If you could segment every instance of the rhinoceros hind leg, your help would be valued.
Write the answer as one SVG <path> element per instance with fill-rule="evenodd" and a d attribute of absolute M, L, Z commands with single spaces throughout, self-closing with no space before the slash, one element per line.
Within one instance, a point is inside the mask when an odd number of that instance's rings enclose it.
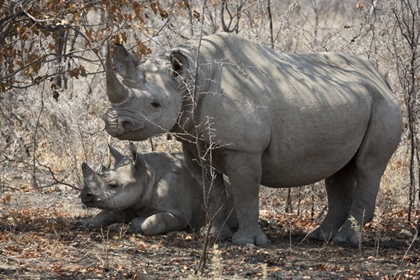
<path fill-rule="evenodd" d="M 148 217 L 147 218 L 143 217 L 139 217 L 133 220 L 132 221 L 128 230 L 128 232 L 133 232 L 140 233 L 144 235 L 157 235 L 166 233 L 170 231 L 178 231 L 186 229 L 188 225 L 186 219 L 180 218 L 173 214 L 168 212 L 164 212 L 162 213 L 158 213 Z"/>
<path fill-rule="evenodd" d="M 372 220 L 374 215 L 375 205 L 377 193 L 379 189 L 380 181 L 383 171 L 379 172 L 357 171 L 357 184 L 353 203 L 348 217 L 338 234 L 334 237 L 333 242 L 335 244 L 349 243 L 354 246 L 356 246 L 363 240 L 363 236 L 360 235 L 360 226 L 364 226 L 368 222 Z"/>
<path fill-rule="evenodd" d="M 373 219 L 377 194 L 379 189 L 380 182 L 389 160 L 397 147 L 400 140 L 402 126 L 400 110 L 390 106 L 391 103 L 381 102 L 376 102 L 372 112 L 371 118 L 368 129 L 355 158 L 356 176 L 356 185 L 353 202 L 350 211 L 349 216 L 340 230 L 333 240 L 334 243 L 349 243 L 353 245 L 358 245 L 362 238 L 359 233 L 361 232 L 359 228 Z"/>
<path fill-rule="evenodd" d="M 328 200 L 328 211 L 324 220 L 320 226 L 309 235 L 309 238 L 325 241 L 331 240 L 337 233 L 339 228 L 343 225 L 349 214 L 352 203 L 356 181 L 354 161 L 353 160 L 346 165 L 346 166 L 336 173 L 325 180 Z"/>
<path fill-rule="evenodd" d="M 211 227 L 209 234 L 211 240 L 223 241 L 232 237 L 233 235 L 232 231 L 230 229 L 227 225 L 224 225 L 221 229 L 216 227 Z M 204 236 L 207 234 L 208 230 L 208 225 L 204 225 L 199 231 L 200 236 Z"/>
<path fill-rule="evenodd" d="M 130 224 L 128 230 L 127 228 L 127 233 L 142 233 L 141 231 L 141 227 L 144 222 L 146 219 L 146 217 L 140 217 L 133 219 Z"/>

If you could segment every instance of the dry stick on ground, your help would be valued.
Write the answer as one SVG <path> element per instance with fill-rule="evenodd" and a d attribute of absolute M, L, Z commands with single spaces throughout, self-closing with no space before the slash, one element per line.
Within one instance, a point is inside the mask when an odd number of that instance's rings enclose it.
<path fill-rule="evenodd" d="M 155 151 L 155 148 L 152 138 L 149 138 L 149 142 L 151 147 L 151 151 Z"/>
<path fill-rule="evenodd" d="M 417 174 L 418 174 L 419 189 L 418 194 L 418 199 L 420 202 L 420 147 L 420 140 L 416 135 L 415 140 L 417 149 L 416 158 L 417 158 L 418 170 Z M 418 225 L 420 228 L 420 220 L 419 218 Z"/>
<path fill-rule="evenodd" d="M 214 220 L 223 208 L 223 205 L 213 213 L 209 212 L 210 208 L 209 203 L 215 176 L 211 161 L 211 157 L 213 146 L 211 142 L 207 150 L 203 150 L 201 146 L 201 141 L 198 129 L 199 124 L 197 110 L 197 95 L 199 68 L 200 50 L 202 41 L 203 33 L 204 15 L 207 2 L 208 1 L 204 0 L 202 4 L 201 17 L 201 26 L 197 49 L 197 52 L 195 60 L 195 70 L 193 83 L 193 88 L 188 90 L 192 90 L 192 93 L 190 97 L 192 102 L 192 118 L 194 130 L 195 144 L 198 156 L 198 162 L 201 168 L 201 175 L 203 187 L 203 201 L 206 214 L 207 228 L 204 235 L 204 241 L 203 248 L 200 255 L 200 260 L 197 268 L 195 274 L 202 272 L 206 265 L 207 258 L 210 240 L 211 239 L 210 232 Z M 204 156 L 208 155 L 210 166 L 206 166 Z M 209 182 L 207 182 L 207 177 L 206 170 L 209 170 Z M 208 130 L 210 134 L 210 126 Z M 211 218 L 209 214 L 213 215 Z M 209 120 L 208 124 L 211 125 Z"/>
<path fill-rule="evenodd" d="M 402 0 L 400 3 L 400 7 L 394 6 L 392 11 L 397 22 L 397 26 L 403 39 L 404 39 L 409 51 L 408 53 L 409 65 L 406 65 L 399 55 L 399 51 L 395 42 L 394 43 L 395 52 L 397 55 L 397 69 L 400 83 L 406 91 L 404 97 L 407 108 L 408 120 L 408 128 L 410 143 L 410 164 L 409 168 L 410 176 L 409 204 L 408 215 L 408 221 L 411 221 L 411 217 L 414 205 L 415 199 L 416 178 L 415 177 L 415 154 L 418 153 L 418 147 L 415 138 L 417 133 L 416 120 L 416 111 L 415 104 L 417 100 L 417 94 L 419 83 L 417 78 L 418 72 L 418 62 L 420 57 L 418 54 L 417 50 L 420 44 L 420 37 L 418 25 L 420 22 L 420 7 L 417 5 L 417 8 L 412 5 L 410 1 Z"/>
<path fill-rule="evenodd" d="M 396 272 L 395 271 L 394 278 L 397 278 L 398 272 L 399 272 L 404 261 L 407 255 L 410 250 L 415 248 L 412 248 L 413 244 L 417 241 L 418 233 L 418 231 L 416 225 L 410 222 L 410 225 L 414 228 L 415 232 L 415 233 L 409 245 L 409 246 L 405 252 L 404 255 L 401 260 Z"/>
<path fill-rule="evenodd" d="M 108 169 L 111 167 L 111 154 L 110 150 L 111 140 L 112 138 L 109 134 L 108 139 L 107 143 L 108 141 L 107 153 L 107 159 L 105 167 Z"/>
<path fill-rule="evenodd" d="M 81 191 L 79 190 L 82 190 L 78 188 L 61 180 L 58 180 L 55 175 L 55 174 L 50 167 L 42 164 L 36 159 L 38 166 L 42 167 L 47 168 L 55 182 L 56 183 L 51 184 L 51 186 L 58 184 L 66 185 L 67 186 L 75 190 Z"/>
<path fill-rule="evenodd" d="M 349 219 L 351 223 L 351 228 L 352 226 L 353 230 L 357 232 L 358 237 L 359 241 L 358 244 L 359 258 L 357 260 L 357 264 L 360 272 L 362 276 L 362 274 L 365 269 L 363 262 L 363 257 L 362 242 L 364 226 L 365 214 L 365 210 L 363 210 L 362 220 L 360 224 L 358 222 L 353 216 L 350 216 Z"/>
<path fill-rule="evenodd" d="M 208 218 L 208 205 L 206 202 L 206 174 L 205 170 L 204 161 L 201 156 L 202 152 L 200 146 L 199 139 L 200 139 L 197 127 L 197 106 L 196 102 L 197 94 L 198 79 L 200 51 L 202 41 L 203 33 L 204 13 L 206 4 L 206 0 L 202 3 L 201 20 L 201 25 L 198 44 L 195 64 L 194 83 L 192 90 L 192 93 L 190 97 L 193 105 L 192 110 L 192 118 L 194 130 L 194 136 L 196 141 L 195 146 L 197 150 L 198 158 L 202 173 L 203 197 L 204 208 L 206 211 L 206 220 L 209 220 L 209 224 L 206 232 L 204 238 L 204 242 L 202 252 L 201 252 L 199 264 L 195 273 L 196 274 L 203 271 L 205 266 L 208 252 L 208 247 L 210 235 L 211 222 Z M 187 90 L 190 90 L 187 86 Z"/>
<path fill-rule="evenodd" d="M 40 118 L 43 112 L 44 106 L 44 98 L 43 100 L 44 95 L 45 83 L 44 81 L 42 92 L 41 90 L 41 106 L 37 119 L 34 132 L 33 141 L 34 148 L 33 149 L 33 172 L 32 176 L 33 182 L 33 188 L 38 189 L 36 178 L 36 160 L 37 140 L 37 133 L 40 121 Z"/>
<path fill-rule="evenodd" d="M 270 34 L 270 44 L 272 49 L 274 49 L 274 42 L 273 27 L 273 23 L 271 7 L 271 2 L 272 1 L 268 0 L 267 7 L 269 20 Z"/>

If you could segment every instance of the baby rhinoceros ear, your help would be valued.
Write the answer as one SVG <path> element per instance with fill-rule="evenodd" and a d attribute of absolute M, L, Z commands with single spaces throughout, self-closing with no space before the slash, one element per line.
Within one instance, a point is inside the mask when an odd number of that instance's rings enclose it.
<path fill-rule="evenodd" d="M 129 144 L 129 149 L 131 157 L 135 171 L 138 174 L 146 172 L 146 170 L 148 167 L 146 163 L 145 162 L 139 154 L 135 146 L 131 141 Z"/>
<path fill-rule="evenodd" d="M 134 165 L 138 164 L 137 163 L 138 157 L 137 151 L 135 146 L 131 141 L 129 144 L 129 149 L 131 156 L 133 160 Z"/>
<path fill-rule="evenodd" d="M 108 148 L 110 153 L 114 159 L 114 167 L 117 167 L 121 162 L 124 158 L 124 155 L 123 155 L 117 150 L 111 146 L 109 144 Z"/>

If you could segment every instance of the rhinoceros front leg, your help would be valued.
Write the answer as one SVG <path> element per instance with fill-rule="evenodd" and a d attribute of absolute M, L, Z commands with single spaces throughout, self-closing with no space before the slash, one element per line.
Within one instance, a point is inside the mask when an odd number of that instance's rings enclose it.
<path fill-rule="evenodd" d="M 309 235 L 310 238 L 327 241 L 333 238 L 337 233 L 339 228 L 343 225 L 349 214 L 353 199 L 354 191 L 356 182 L 354 161 L 352 161 L 334 175 L 333 175 L 325 180 L 328 200 L 328 211 L 324 220 L 320 226 Z"/>
<path fill-rule="evenodd" d="M 116 223 L 122 223 L 124 222 L 123 213 L 121 212 L 114 212 L 107 210 L 102 210 L 88 222 L 88 228 L 91 229 L 99 228 L 107 226 Z"/>
<path fill-rule="evenodd" d="M 232 237 L 232 232 L 228 226 L 229 222 L 231 207 L 228 207 L 229 202 L 228 202 L 226 186 L 222 174 L 217 172 L 213 179 L 208 179 L 209 181 L 207 183 L 211 182 L 211 187 L 207 187 L 211 189 L 209 204 L 208 207 L 210 217 L 208 218 L 213 220 L 212 226 L 210 230 L 210 236 L 215 240 L 225 240 Z"/>
<path fill-rule="evenodd" d="M 194 159 L 194 156 L 189 149 L 187 145 L 183 145 L 183 152 L 187 165 L 195 177 L 200 183 L 203 188 L 205 183 L 207 190 L 211 189 L 209 203 L 208 207 L 209 219 L 213 220 L 212 226 L 210 229 L 210 237 L 214 240 L 224 240 L 233 236 L 228 224 L 235 219 L 229 217 L 232 207 L 226 207 L 229 203 L 227 195 L 227 187 L 223 178 L 223 175 L 219 172 L 215 171 L 212 177 L 208 174 L 212 174 L 209 170 L 210 167 L 206 166 L 201 167 L 198 163 L 198 161 Z M 205 181 L 203 185 L 203 175 L 202 168 L 203 168 L 208 170 L 204 170 L 205 177 Z M 205 233 L 208 227 L 204 226 L 201 232 Z M 207 194 L 203 192 L 203 196 L 207 196 Z M 193 149 L 197 149 L 194 146 Z M 207 197 L 203 198 L 207 200 Z"/>
<path fill-rule="evenodd" d="M 176 215 L 166 212 L 162 213 L 158 213 L 148 217 L 139 217 L 131 221 L 131 223 L 127 232 L 131 232 L 140 233 L 144 235 L 157 235 L 166 233 L 172 231 L 179 231 L 187 229 L 188 223 L 185 218 L 181 218 Z"/>
<path fill-rule="evenodd" d="M 233 244 L 238 245 L 243 245 L 249 243 L 257 245 L 266 245 L 268 241 L 264 233 L 260 228 L 258 223 L 259 213 L 259 190 L 261 179 L 262 170 L 261 161 L 261 155 L 234 152 L 230 152 L 224 159 L 224 164 L 226 175 L 228 176 L 232 189 L 234 204 L 239 225 L 239 229 L 234 235 L 232 239 Z"/>

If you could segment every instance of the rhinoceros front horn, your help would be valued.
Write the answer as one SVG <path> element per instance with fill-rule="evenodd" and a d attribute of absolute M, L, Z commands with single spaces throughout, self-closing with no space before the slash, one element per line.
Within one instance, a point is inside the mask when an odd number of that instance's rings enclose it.
<path fill-rule="evenodd" d="M 95 173 L 84 161 L 82 164 L 82 168 L 83 176 L 86 177 Z"/>
<path fill-rule="evenodd" d="M 113 69 L 110 51 L 110 45 L 108 44 L 107 54 L 106 59 L 106 78 L 107 92 L 108 98 L 111 103 L 120 103 L 124 101 L 125 101 L 128 96 L 128 90 L 120 81 L 116 75 Z"/>

